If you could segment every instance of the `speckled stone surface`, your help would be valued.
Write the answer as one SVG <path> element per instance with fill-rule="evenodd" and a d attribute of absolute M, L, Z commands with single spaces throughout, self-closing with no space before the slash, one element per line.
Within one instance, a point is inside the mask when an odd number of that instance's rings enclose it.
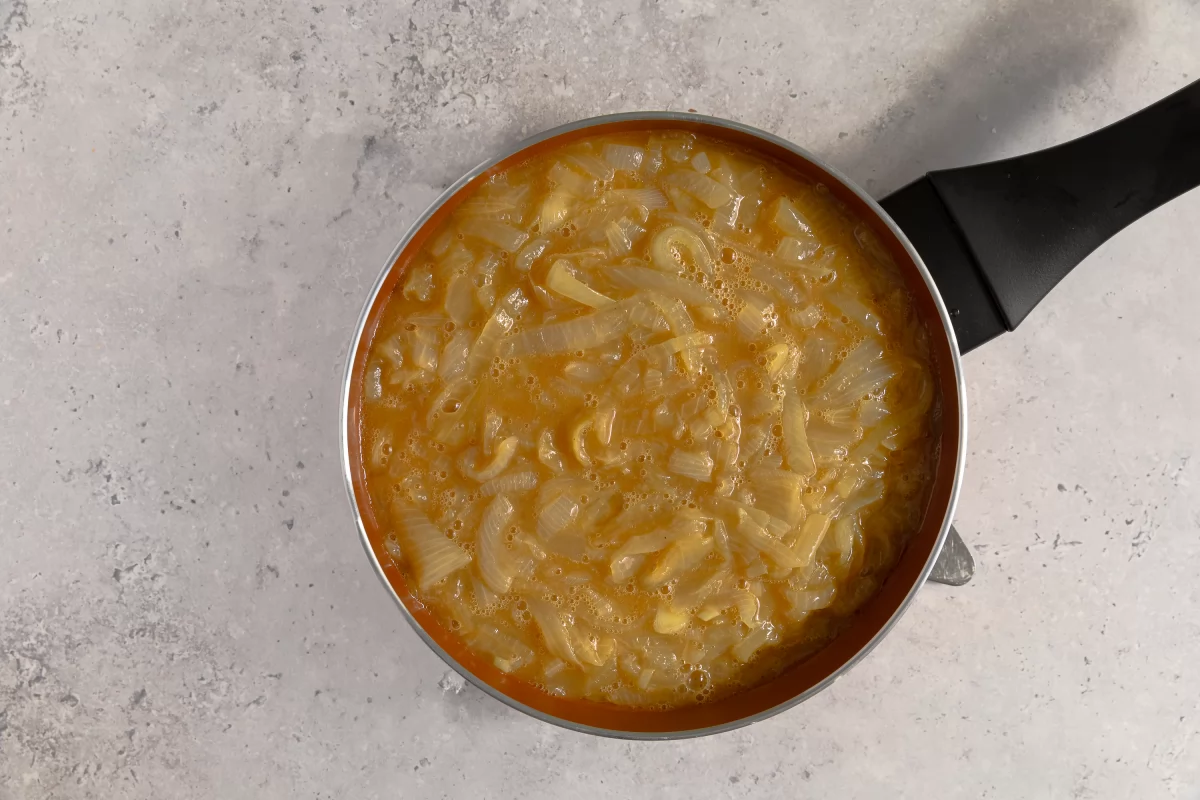
<path fill-rule="evenodd" d="M 1200 314 L 1200 193 L 1193 192 L 1111 240 L 1058 288 L 1018 331 L 967 357 L 972 449 L 958 523 L 980 563 L 976 580 L 961 590 L 929 585 L 883 646 L 830 690 L 787 714 L 738 732 L 684 743 L 635 744 L 590 738 L 538 723 L 444 677 L 447 671 L 408 628 L 368 566 L 352 526 L 337 465 L 336 409 L 344 351 L 366 292 L 396 240 L 427 203 L 468 167 L 529 133 L 587 115 L 640 108 L 694 109 L 760 126 L 809 147 L 879 196 L 929 169 L 1017 153 L 1090 132 L 1200 77 L 1200 8 L 1194 0 L 833 3 L 604 2 L 326 2 L 0 0 L 0 798 L 591 798 L 1198 797 L 1200 779 Z"/>

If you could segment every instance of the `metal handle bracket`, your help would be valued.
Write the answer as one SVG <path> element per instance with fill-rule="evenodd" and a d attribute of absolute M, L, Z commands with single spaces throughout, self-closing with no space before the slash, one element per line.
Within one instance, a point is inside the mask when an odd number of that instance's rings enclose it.
<path fill-rule="evenodd" d="M 969 582 L 974 575 L 975 563 L 968 547 L 954 527 L 951 527 L 933 570 L 929 576 L 929 580 L 938 583 L 955 586 L 962 586 Z"/>

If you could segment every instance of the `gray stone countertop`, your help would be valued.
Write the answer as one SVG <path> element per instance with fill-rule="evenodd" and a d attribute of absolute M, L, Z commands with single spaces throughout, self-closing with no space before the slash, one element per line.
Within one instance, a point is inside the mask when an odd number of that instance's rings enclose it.
<path fill-rule="evenodd" d="M 1125 230 L 1069 276 L 1019 329 L 966 358 L 971 425 L 969 466 L 957 522 L 980 564 L 974 582 L 960 589 L 928 585 L 885 643 L 831 689 L 792 711 L 739 732 L 678 743 L 625 743 L 569 733 L 526 718 L 470 688 L 456 692 L 444 666 L 409 629 L 369 568 L 353 529 L 338 468 L 336 419 L 343 354 L 364 297 L 394 243 L 429 201 L 470 166 L 530 133 L 584 116 L 641 108 L 693 109 L 763 127 L 823 155 L 879 197 L 927 170 L 1025 152 L 1097 129 L 1200 77 L 1200 8 L 1194 0 L 791 2 L 456 0 L 327 2 L 0 0 L 0 798 L 589 798 L 1200 797 L 1200 193 L 1194 192 Z"/>

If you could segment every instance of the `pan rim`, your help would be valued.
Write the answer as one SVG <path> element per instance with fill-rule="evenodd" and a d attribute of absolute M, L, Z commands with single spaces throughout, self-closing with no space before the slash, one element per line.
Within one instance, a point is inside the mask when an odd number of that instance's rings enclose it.
<path fill-rule="evenodd" d="M 967 449 L 967 404 L 961 354 L 948 311 L 932 277 L 912 243 L 879 203 L 839 170 L 803 148 L 766 131 L 734 121 L 689 112 L 636 111 L 590 117 L 545 130 L 480 163 L 443 191 L 412 224 L 393 250 L 365 300 L 347 351 L 339 409 L 339 438 L 342 475 L 360 539 L 375 572 L 414 631 L 448 666 L 477 688 L 506 705 L 539 720 L 569 730 L 612 738 L 631 740 L 674 740 L 700 737 L 734 730 L 763 720 L 790 709 L 821 692 L 865 658 L 898 623 L 933 570 L 951 526 L 961 489 Z M 371 545 L 355 493 L 349 432 L 352 382 L 358 349 L 381 289 L 404 250 L 440 208 L 470 182 L 503 161 L 543 141 L 591 127 L 613 123 L 642 122 L 696 123 L 734 131 L 768 142 L 816 165 L 854 194 L 887 226 L 910 258 L 929 291 L 950 349 L 954 386 L 958 401 L 958 444 L 949 496 L 934 544 L 923 568 L 893 613 L 862 647 L 821 681 L 779 703 L 754 714 L 711 726 L 674 731 L 626 731 L 593 726 L 558 717 L 530 706 L 494 688 L 456 660 L 415 619 L 386 576 L 384 568 Z"/>

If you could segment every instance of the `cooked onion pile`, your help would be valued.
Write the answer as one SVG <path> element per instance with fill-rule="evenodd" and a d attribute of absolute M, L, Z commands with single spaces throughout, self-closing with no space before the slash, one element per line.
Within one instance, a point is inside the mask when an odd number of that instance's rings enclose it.
<path fill-rule="evenodd" d="M 371 501 L 393 530 L 386 549 L 444 624 L 498 667 L 554 695 L 657 708 L 707 701 L 758 681 L 822 646 L 879 586 L 923 514 L 933 462 L 933 382 L 925 335 L 901 280 L 879 249 L 828 193 L 745 151 L 678 131 L 577 142 L 496 175 L 465 200 L 407 269 L 371 345 L 365 378 L 364 451 Z"/>

